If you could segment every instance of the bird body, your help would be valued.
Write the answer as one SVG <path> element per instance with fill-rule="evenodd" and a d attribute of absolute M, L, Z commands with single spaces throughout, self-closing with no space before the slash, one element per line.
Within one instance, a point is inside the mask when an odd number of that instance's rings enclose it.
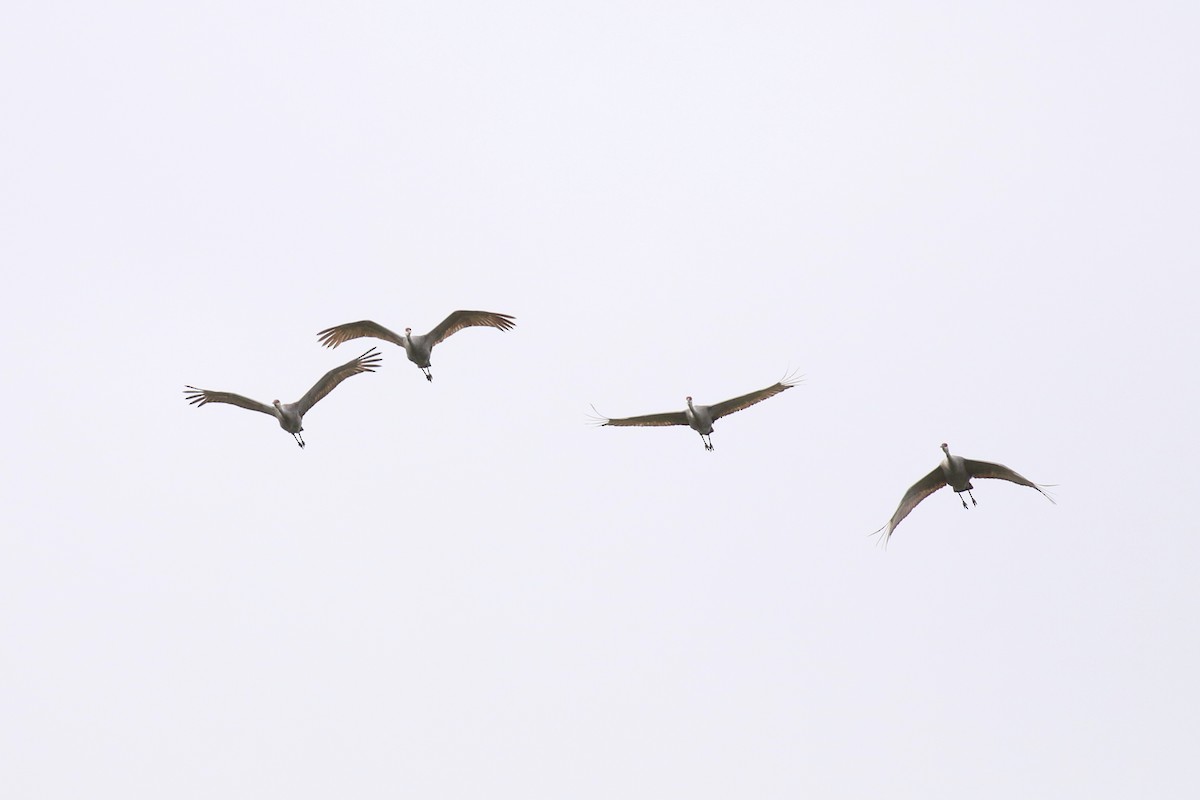
<path fill-rule="evenodd" d="M 965 510 L 969 507 L 961 497 L 961 493 L 966 492 L 970 498 L 973 506 L 978 504 L 972 494 L 973 486 L 971 482 L 973 478 L 992 478 L 1005 480 L 1037 490 L 1053 503 L 1053 498 L 1038 485 L 1009 468 L 997 463 L 969 459 L 951 454 L 946 443 L 942 443 L 943 457 L 938 466 L 908 489 L 889 522 L 875 533 L 882 533 L 885 543 L 896 527 L 921 501 L 944 486 L 949 485 L 959 496 Z"/>
<path fill-rule="evenodd" d="M 296 403 L 283 404 L 277 399 L 273 401 L 273 410 L 282 428 L 290 433 L 297 434 L 303 430 L 302 425 L 302 415 L 298 410 Z"/>
<path fill-rule="evenodd" d="M 963 457 L 951 454 L 948 449 L 948 445 L 943 443 L 944 456 L 939 466 L 946 484 L 950 486 L 957 494 L 965 491 L 969 492 L 974 488 L 970 482 L 971 475 L 966 465 L 966 461 Z"/>
<path fill-rule="evenodd" d="M 422 369 L 429 369 L 433 344 L 428 335 L 413 335 L 411 327 L 405 327 L 405 338 L 401 341 L 408 359 Z"/>
<path fill-rule="evenodd" d="M 298 445 L 302 448 L 306 446 L 301 435 L 303 417 L 308 410 L 348 377 L 364 372 L 373 372 L 382 362 L 381 357 L 373 347 L 361 356 L 328 372 L 297 402 L 283 404 L 276 398 L 270 405 L 233 393 L 199 389 L 190 385 L 186 387 L 185 396 L 189 404 L 199 407 L 209 403 L 225 403 L 270 415 L 276 418 L 281 428 L 293 435 Z"/>
<path fill-rule="evenodd" d="M 706 406 L 695 406 L 692 397 L 688 396 L 686 399 L 687 407 L 685 413 L 688 425 L 703 436 L 710 435 L 713 431 L 713 418 L 710 407 Z"/>
<path fill-rule="evenodd" d="M 391 342 L 405 349 L 407 358 L 422 370 L 428 381 L 432 381 L 430 360 L 433 347 L 464 327 L 480 326 L 508 330 L 515 326 L 514 318 L 509 315 L 483 311 L 459 310 L 453 312 L 427 334 L 413 334 L 411 328 L 406 328 L 402 336 L 375 322 L 367 320 L 344 324 L 323 330 L 318 333 L 319 340 L 325 347 L 335 347 L 348 340 L 363 337 L 371 337 Z"/>
<path fill-rule="evenodd" d="M 596 418 L 601 426 L 688 426 L 700 434 L 706 450 L 711 452 L 715 449 L 710 440 L 715 421 L 776 395 L 796 385 L 800 380 L 788 377 L 769 387 L 708 406 L 694 404 L 692 396 L 685 397 L 686 407 L 683 411 L 653 414 L 624 418 L 608 418 L 601 415 Z"/>

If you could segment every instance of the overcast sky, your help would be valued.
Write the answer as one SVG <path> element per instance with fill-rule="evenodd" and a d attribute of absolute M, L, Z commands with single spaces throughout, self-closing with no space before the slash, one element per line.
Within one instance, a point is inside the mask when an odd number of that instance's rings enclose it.
<path fill-rule="evenodd" d="M 11 3 L 0 28 L 0 250 L 6 274 L 0 556 L 0 780 L 10 798 L 1103 798 L 1199 796 L 1200 660 L 1196 463 L 1200 14 L 1192 3 L 638 3 Z M 432 383 L 386 342 L 380 372 L 350 378 L 306 416 L 304 451 L 270 418 L 227 405 L 187 406 L 184 384 L 289 402 L 373 341 L 321 349 L 317 330 L 362 318 L 423 333 L 457 307 L 514 314 L 515 330 L 466 329 L 434 350 Z M 946 489 L 923 501 L 882 550 L 868 534 L 888 520 L 905 489 L 939 463 L 941 441 L 963 456 L 1002 462 L 1052 489 L 1058 504 L 1006 481 L 976 481 L 974 509 Z M 795 370 L 803 385 L 717 423 L 712 454 L 688 428 L 592 428 L 590 403 L 610 417 L 669 411 L 766 387 Z"/>

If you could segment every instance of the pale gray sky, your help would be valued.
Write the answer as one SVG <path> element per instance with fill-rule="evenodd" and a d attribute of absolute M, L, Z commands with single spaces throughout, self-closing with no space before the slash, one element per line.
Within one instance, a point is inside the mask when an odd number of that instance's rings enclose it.
<path fill-rule="evenodd" d="M 0 248 L 7 279 L 0 561 L 0 781 L 11 798 L 729 798 L 1196 797 L 1200 739 L 1196 497 L 1198 98 L 1200 13 L 1189 3 L 662 3 L 15 3 L 0 30 Z M 188 407 L 184 383 L 288 402 L 370 342 L 322 350 L 316 331 L 361 317 L 425 331 L 456 307 L 515 314 L 515 331 L 466 330 L 435 350 L 433 384 L 388 344 L 380 373 L 352 378 L 307 415 L 304 452 L 271 419 L 227 406 Z M 999 461 L 1054 489 L 1058 505 L 1011 483 L 979 481 L 970 513 L 945 489 L 918 506 L 883 551 L 866 535 L 886 522 L 906 488 L 938 463 L 940 441 L 966 456 Z M 589 402 L 613 416 L 672 410 L 761 388 L 792 370 L 806 374 L 805 385 L 718 423 L 711 455 L 689 429 L 595 429 L 586 424 Z"/>

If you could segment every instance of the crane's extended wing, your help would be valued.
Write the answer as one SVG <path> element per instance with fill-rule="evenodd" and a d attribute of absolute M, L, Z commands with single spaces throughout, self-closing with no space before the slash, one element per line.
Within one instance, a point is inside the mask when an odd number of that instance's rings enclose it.
<path fill-rule="evenodd" d="M 317 334 L 322 345 L 333 348 L 348 340 L 365 337 L 381 339 L 403 347 L 405 342 L 403 337 L 375 322 L 368 320 L 363 320 L 356 322 L 348 323 L 323 330 Z"/>
<path fill-rule="evenodd" d="M 623 418 L 609 418 L 602 416 L 598 417 L 601 426 L 661 426 L 688 425 L 686 414 L 682 411 L 677 411 Z"/>
<path fill-rule="evenodd" d="M 968 472 L 973 478 L 990 479 L 1000 479 L 1036 489 L 1052 502 L 1055 502 L 1051 496 L 1043 490 L 1042 486 L 1038 485 L 1009 468 L 1003 465 L 989 462 L 973 460 L 964 458 L 964 464 Z"/>
<path fill-rule="evenodd" d="M 296 403 L 298 413 L 303 416 L 311 407 L 328 394 L 345 379 L 354 375 L 365 372 L 372 372 L 383 362 L 376 348 L 372 348 L 361 356 L 347 363 L 328 372 Z"/>
<path fill-rule="evenodd" d="M 714 404 L 710 408 L 711 417 L 713 421 L 751 406 L 776 395 L 796 385 L 801 379 L 789 379 L 785 379 L 769 387 L 737 397 Z"/>
<path fill-rule="evenodd" d="M 883 532 L 883 541 L 886 542 L 894 530 L 907 515 L 924 499 L 947 484 L 939 465 L 907 490 L 894 514 L 886 525 L 875 533 Z"/>
<path fill-rule="evenodd" d="M 209 403 L 222 403 L 229 404 L 275 416 L 274 407 L 234 393 L 205 390 L 190 386 L 186 386 L 185 395 L 188 402 L 199 407 Z"/>
<path fill-rule="evenodd" d="M 477 326 L 493 327 L 505 331 L 515 327 L 514 319 L 511 315 L 475 310 L 456 310 L 430 331 L 427 335 L 429 346 L 433 346 L 466 327 Z"/>

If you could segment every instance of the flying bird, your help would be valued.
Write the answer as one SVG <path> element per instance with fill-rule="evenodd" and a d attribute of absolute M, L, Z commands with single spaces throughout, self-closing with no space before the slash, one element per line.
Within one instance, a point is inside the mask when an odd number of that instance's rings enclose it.
<path fill-rule="evenodd" d="M 800 379 L 789 376 L 769 387 L 708 406 L 695 405 L 691 396 L 685 398 L 687 408 L 679 411 L 622 418 L 608 418 L 601 415 L 595 418 L 600 426 L 688 426 L 699 433 L 707 451 L 715 450 L 710 438 L 716 420 L 744 409 L 776 395 L 798 384 Z"/>
<path fill-rule="evenodd" d="M 404 348 L 408 358 L 422 370 L 429 382 L 433 379 L 430 369 L 430 358 L 433 347 L 455 333 L 467 327 L 478 326 L 491 327 L 506 331 L 515 326 L 514 318 L 510 315 L 476 310 L 456 310 L 425 335 L 414 335 L 411 328 L 404 328 L 404 335 L 400 335 L 370 320 L 348 323 L 322 330 L 318 334 L 321 344 L 327 347 L 335 347 L 348 340 L 363 337 L 370 337 L 389 341 Z"/>
<path fill-rule="evenodd" d="M 227 403 L 273 416 L 278 420 L 280 427 L 292 434 L 300 448 L 306 447 L 301 434 L 303 430 L 302 421 L 304 414 L 348 377 L 365 372 L 373 372 L 383 362 L 377 350 L 373 348 L 361 356 L 328 372 L 296 403 L 283 404 L 277 399 L 268 405 L 234 393 L 205 390 L 190 386 L 186 387 L 185 396 L 189 403 L 198 407 L 210 403 Z"/>
<path fill-rule="evenodd" d="M 1043 490 L 1042 485 L 1038 485 L 1004 465 L 983 461 L 968 459 L 951 454 L 946 443 L 942 443 L 941 448 L 945 455 L 938 466 L 908 489 L 889 522 L 874 533 L 883 533 L 882 541 L 886 542 L 896 527 L 921 501 L 944 486 L 949 485 L 959 496 L 964 509 L 968 508 L 966 500 L 961 498 L 961 493 L 966 492 L 970 498 L 972 505 L 977 505 L 972 493 L 971 479 L 976 478 L 982 479 L 991 478 L 1000 479 L 1036 489 L 1053 503 L 1053 498 Z"/>

